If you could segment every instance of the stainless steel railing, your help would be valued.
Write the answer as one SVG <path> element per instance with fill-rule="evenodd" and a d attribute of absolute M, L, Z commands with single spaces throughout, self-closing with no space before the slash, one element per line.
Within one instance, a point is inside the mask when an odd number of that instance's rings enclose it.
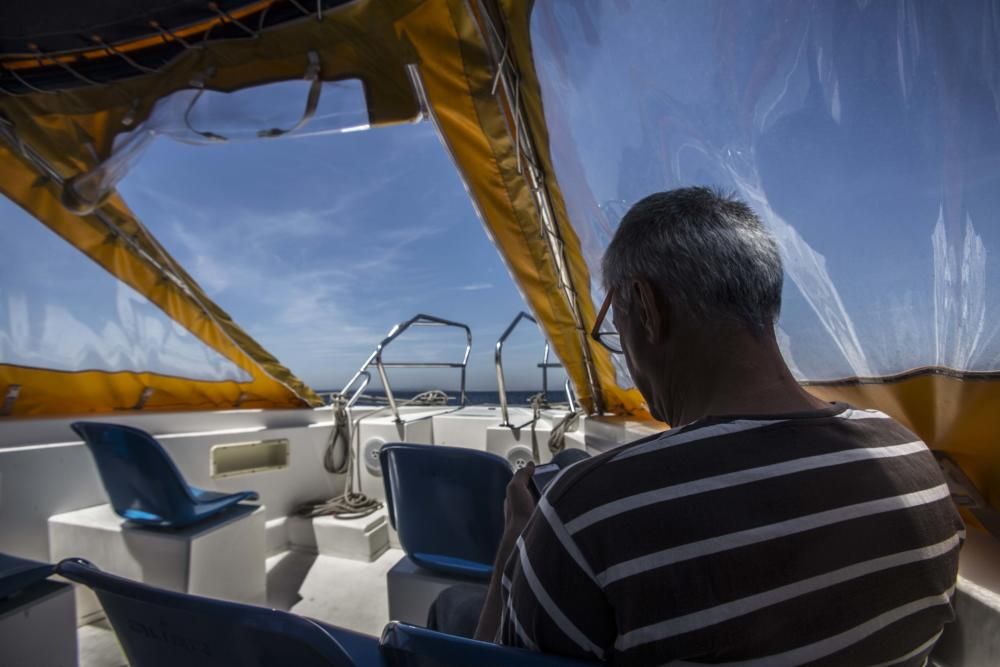
<path fill-rule="evenodd" d="M 502 359 L 503 344 L 522 320 L 526 319 L 537 324 L 535 318 L 526 312 L 521 311 L 513 320 L 497 341 L 495 349 L 495 366 L 502 420 L 500 426 L 518 429 L 530 424 L 532 420 L 520 425 L 514 425 L 510 423 L 506 387 Z M 550 362 L 550 345 L 547 341 L 544 348 L 542 361 L 536 366 L 542 370 L 542 390 L 544 396 L 548 397 L 548 370 L 552 368 L 563 368 L 562 364 L 558 362 Z M 571 380 L 567 377 L 564 387 L 568 404 L 571 411 L 575 412 L 578 408 Z"/>
<path fill-rule="evenodd" d="M 520 428 L 530 423 L 530 421 L 525 424 L 516 426 L 510 423 L 506 390 L 502 360 L 502 354 L 503 344 L 520 322 L 524 319 L 529 320 L 537 325 L 537 321 L 528 313 L 521 311 L 514 319 L 500 337 L 497 342 L 495 348 L 495 367 L 502 420 L 500 426 L 515 428 Z"/>
<path fill-rule="evenodd" d="M 363 394 L 371 380 L 371 373 L 363 369 L 358 372 L 344 388 L 340 395 L 346 397 L 346 392 L 359 377 L 363 379 L 354 393 L 346 402 L 346 407 L 351 408 Z"/>
<path fill-rule="evenodd" d="M 571 380 L 568 376 L 564 383 L 564 389 L 570 411 L 575 412 L 580 410 L 579 404 L 577 400 L 574 388 Z M 559 364 L 557 365 L 560 367 L 563 365 Z"/>
<path fill-rule="evenodd" d="M 544 348 L 542 362 L 537 365 L 542 371 L 542 391 L 547 398 L 548 392 L 548 369 L 553 368 L 563 368 L 563 364 L 559 362 L 549 362 L 550 350 L 550 345 L 547 341 Z M 577 400 L 571 379 L 567 377 L 564 383 L 564 390 L 567 402 L 571 411 L 575 412 L 580 408 Z"/>
<path fill-rule="evenodd" d="M 395 325 L 341 391 L 342 396 L 349 390 L 359 378 L 367 375 L 368 377 L 352 397 L 348 404 L 350 406 L 358 399 L 370 380 L 370 373 L 366 370 L 374 365 L 384 388 L 390 408 L 397 423 L 401 423 L 399 408 L 390 384 L 386 369 L 391 368 L 452 368 L 460 370 L 460 406 L 466 405 L 466 372 L 472 344 L 471 330 L 467 325 L 424 314 L 419 314 L 405 322 Z M 462 361 L 458 362 L 387 362 L 383 360 L 383 352 L 389 344 L 410 328 L 417 327 L 448 327 L 464 329 L 466 336 L 466 346 Z"/>
<path fill-rule="evenodd" d="M 548 370 L 551 368 L 563 368 L 562 364 L 559 362 L 549 362 L 550 352 L 550 345 L 547 340 L 544 347 L 542 362 L 536 365 L 541 369 L 542 375 L 542 390 L 547 398 L 548 392 Z"/>

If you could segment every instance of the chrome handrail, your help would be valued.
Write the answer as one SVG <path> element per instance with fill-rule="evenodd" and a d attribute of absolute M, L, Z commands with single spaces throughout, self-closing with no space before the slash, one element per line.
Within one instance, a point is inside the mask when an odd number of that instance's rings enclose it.
<path fill-rule="evenodd" d="M 552 363 L 549 362 L 550 350 L 550 343 L 546 341 L 543 353 L 542 362 L 536 365 L 542 370 L 542 391 L 547 399 L 548 393 L 548 368 L 563 368 L 562 364 L 558 362 Z"/>
<path fill-rule="evenodd" d="M 553 368 L 563 368 L 563 364 L 559 362 L 549 362 L 550 350 L 550 344 L 546 342 L 543 354 L 542 362 L 537 365 L 542 371 L 542 390 L 544 395 L 548 397 L 548 369 Z M 564 390 L 567 402 L 571 411 L 575 412 L 580 408 L 575 396 L 575 393 L 571 379 L 567 376 L 564 385 Z"/>
<path fill-rule="evenodd" d="M 496 343 L 495 350 L 495 367 L 502 420 L 500 426 L 517 429 L 530 424 L 532 420 L 516 427 L 510 423 L 507 398 L 502 361 L 502 352 L 503 344 L 522 319 L 527 319 L 537 325 L 537 320 L 527 312 L 521 311 L 508 326 Z"/>
<path fill-rule="evenodd" d="M 495 349 L 495 364 L 502 421 L 500 426 L 516 429 L 529 425 L 534 419 L 517 426 L 510 423 L 506 388 L 502 360 L 502 352 L 503 344 L 522 319 L 527 319 L 537 325 L 537 320 L 526 312 L 522 311 L 513 320 L 497 341 Z M 536 365 L 542 370 L 542 391 L 547 401 L 548 391 L 548 368 L 562 368 L 563 364 L 559 362 L 550 362 L 550 343 L 546 341 L 543 353 L 542 362 Z M 579 408 L 571 380 L 568 376 L 564 384 L 567 402 L 571 412 L 576 412 Z"/>
<path fill-rule="evenodd" d="M 466 372 L 472 344 L 471 330 L 468 325 L 424 314 L 419 314 L 405 322 L 395 325 L 378 345 L 347 384 L 341 393 L 345 393 L 361 375 L 367 374 L 370 366 L 375 365 L 384 389 L 395 421 L 401 423 L 399 409 L 385 370 L 387 368 L 457 368 L 461 370 L 460 406 L 466 405 Z M 466 349 L 461 362 L 384 362 L 382 357 L 385 347 L 412 326 L 435 326 L 461 328 L 466 332 Z M 351 399 L 356 400 L 358 394 Z"/>
<path fill-rule="evenodd" d="M 342 390 L 341 395 L 345 395 L 346 390 L 353 384 L 354 380 L 360 377 L 364 377 L 364 382 L 360 383 L 359 387 L 347 402 L 345 407 L 349 409 L 355 404 L 369 384 L 371 380 L 371 373 L 366 370 L 364 370 L 355 375 L 355 376 L 347 386 Z"/>
<path fill-rule="evenodd" d="M 571 412 L 577 412 L 580 408 L 575 396 L 575 391 L 571 379 L 567 376 L 564 385 L 564 389 L 569 407 Z"/>

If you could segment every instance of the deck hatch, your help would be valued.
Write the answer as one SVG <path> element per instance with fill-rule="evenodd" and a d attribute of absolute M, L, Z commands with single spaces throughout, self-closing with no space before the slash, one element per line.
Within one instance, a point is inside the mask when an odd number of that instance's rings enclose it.
<path fill-rule="evenodd" d="M 270 439 L 272 440 L 214 445 L 211 450 L 211 476 L 215 479 L 288 468 L 290 458 L 289 441 L 285 439 Z"/>

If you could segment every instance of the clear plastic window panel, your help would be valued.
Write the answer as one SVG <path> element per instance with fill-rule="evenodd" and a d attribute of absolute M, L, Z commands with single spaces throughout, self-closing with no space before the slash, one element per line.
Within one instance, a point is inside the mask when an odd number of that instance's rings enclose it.
<path fill-rule="evenodd" d="M 120 183 L 121 195 L 158 240 L 232 318 L 302 380 L 318 391 L 340 390 L 392 326 L 422 312 L 471 325 L 474 338 L 468 373 L 469 390 L 496 389 L 492 350 L 497 338 L 524 303 L 478 219 L 457 171 L 431 122 L 380 127 L 358 132 L 316 132 L 311 120 L 298 136 L 194 145 L 158 135 Z M 408 362 L 461 360 L 465 338 L 451 330 L 411 330 L 390 346 L 386 359 Z M 394 389 L 442 389 L 454 394 L 459 385 L 459 372 L 393 369 L 388 373 Z M 509 351 L 509 386 L 538 389 L 543 342 L 539 336 L 531 349 Z M 263 86 L 243 92 L 242 107 L 270 109 L 284 105 L 301 114 L 303 95 L 289 96 L 282 86 Z M 236 132 L 219 121 L 198 118 L 194 126 L 236 136 Z M 289 123 L 287 119 L 250 122 L 251 129 Z M 372 390 L 380 385 L 373 368 Z"/>
<path fill-rule="evenodd" d="M 783 310 L 777 333 L 786 357 L 799 379 L 818 380 L 891 375 L 930 365 L 962 371 L 1000 370 L 1000 52 L 1000 4 L 986 0 L 941 3 L 900 1 L 696 0 L 661 2 L 538 0 L 530 26 L 556 173 L 593 276 L 594 301 L 601 299 L 599 259 L 621 217 L 632 203 L 653 192 L 689 185 L 711 185 L 732 191 L 752 205 L 779 240 L 786 271 Z"/>
<path fill-rule="evenodd" d="M 197 88 L 182 89 L 158 101 L 147 119 L 134 130 L 116 136 L 112 156 L 90 172 L 73 180 L 74 199 L 84 204 L 83 211 L 89 210 L 117 185 L 140 160 L 152 142 L 161 137 L 192 144 L 212 144 L 249 141 L 281 137 L 298 138 L 359 131 L 369 128 L 366 99 L 362 82 L 356 78 L 327 83 L 316 79 L 311 82 L 303 80 L 278 82 L 227 93 Z"/>
<path fill-rule="evenodd" d="M 0 246 L 5 254 L 0 266 L 0 363 L 62 371 L 150 372 L 202 381 L 250 381 L 249 374 L 201 342 L 139 293 L 114 277 L 7 199 L 0 197 Z"/>

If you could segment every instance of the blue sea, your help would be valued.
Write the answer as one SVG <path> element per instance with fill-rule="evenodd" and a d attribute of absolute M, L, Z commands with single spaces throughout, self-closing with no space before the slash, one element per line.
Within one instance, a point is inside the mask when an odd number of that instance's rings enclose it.
<path fill-rule="evenodd" d="M 500 399 L 497 391 L 470 391 L 466 392 L 468 405 L 498 405 Z M 507 396 L 509 405 L 528 405 L 530 397 L 541 392 L 541 389 L 523 391 L 509 390 Z M 394 389 L 393 394 L 396 399 L 402 401 L 413 397 L 422 391 Z M 561 389 L 554 391 L 550 388 L 549 395 L 549 401 L 565 401 L 565 395 Z M 365 391 L 365 396 L 380 397 L 385 397 L 385 392 L 379 388 Z M 459 391 L 447 391 L 449 398 L 449 404 L 457 405 L 459 401 Z M 320 394 L 326 395 L 330 390 L 320 390 Z"/>

